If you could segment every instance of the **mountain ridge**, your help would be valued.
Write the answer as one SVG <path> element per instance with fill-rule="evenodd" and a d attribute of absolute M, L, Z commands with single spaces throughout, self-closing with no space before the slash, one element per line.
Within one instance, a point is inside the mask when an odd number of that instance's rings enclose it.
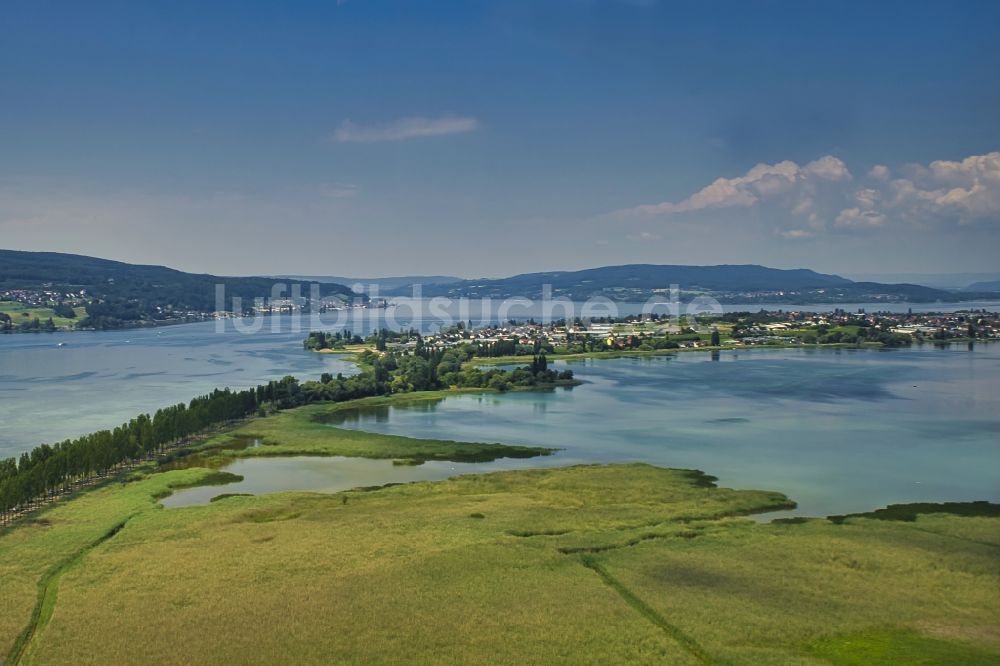
<path fill-rule="evenodd" d="M 368 279 L 388 297 L 412 295 L 413 280 L 422 280 L 422 295 L 473 298 L 558 297 L 582 300 L 598 296 L 615 301 L 642 301 L 668 292 L 672 285 L 678 285 L 683 299 L 705 294 L 725 303 L 776 303 L 925 302 L 967 300 L 998 297 L 994 290 L 954 292 L 910 283 L 891 284 L 850 280 L 839 275 L 822 273 L 804 268 L 780 269 L 754 264 L 726 264 L 708 265 L 647 264 L 623 264 L 583 269 L 522 273 L 504 278 L 461 279 L 448 276 L 403 276 Z M 308 286 L 318 282 L 323 297 L 333 295 L 343 299 L 359 297 L 351 288 L 329 276 L 300 280 L 295 276 L 249 277 L 216 276 L 206 273 L 190 273 L 160 265 L 137 264 L 67 253 L 0 250 L 0 290 L 39 289 L 54 286 L 71 291 L 86 290 L 87 298 L 117 303 L 135 303 L 148 319 L 165 308 L 210 312 L 215 309 L 215 284 L 225 285 L 227 297 L 241 296 L 246 304 L 257 297 L 268 297 L 274 283 L 298 284 L 308 296 Z"/>
<path fill-rule="evenodd" d="M 279 280 L 274 278 L 223 276 L 190 273 L 158 265 L 135 264 L 77 254 L 49 252 L 34 252 L 0 249 L 0 292 L 19 292 L 7 298 L 29 303 L 48 301 L 86 307 L 87 317 L 79 326 L 93 328 L 119 328 L 154 324 L 199 315 L 207 315 L 217 310 L 216 291 L 218 285 L 223 285 L 226 305 L 233 304 L 232 297 L 240 297 L 245 307 L 252 305 L 257 298 L 270 298 L 276 283 L 285 286 L 280 297 L 287 297 L 293 285 L 298 285 L 302 296 L 309 297 L 312 283 Z M 318 283 L 320 297 L 335 297 L 341 300 L 365 299 L 343 284 Z"/>
<path fill-rule="evenodd" d="M 353 287 L 360 284 L 366 294 L 373 295 L 371 287 L 375 285 L 379 290 L 386 289 L 396 289 L 414 284 L 431 284 L 438 285 L 459 282 L 464 279 L 456 276 L 434 275 L 414 275 L 352 278 L 340 276 L 306 275 L 283 274 L 269 277 L 327 283 L 337 283 Z"/>
<path fill-rule="evenodd" d="M 504 278 L 467 279 L 452 283 L 422 286 L 422 295 L 475 298 L 508 298 L 513 297 L 542 298 L 545 294 L 579 300 L 603 296 L 614 301 L 641 301 L 666 292 L 674 285 L 678 285 L 683 299 L 705 294 L 727 303 L 802 303 L 870 301 L 879 302 L 932 302 L 971 298 L 970 294 L 959 295 L 954 292 L 908 283 L 886 284 L 875 282 L 856 282 L 838 275 L 821 273 L 805 268 L 779 269 L 753 264 L 723 264 L 704 266 L 666 264 L 625 264 L 577 270 L 524 273 Z M 406 296 L 413 285 L 387 291 L 386 295 Z"/>

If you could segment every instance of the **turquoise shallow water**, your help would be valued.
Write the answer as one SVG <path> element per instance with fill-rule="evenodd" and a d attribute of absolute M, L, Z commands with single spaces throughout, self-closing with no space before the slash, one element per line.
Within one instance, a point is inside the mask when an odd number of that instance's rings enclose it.
<path fill-rule="evenodd" d="M 533 459 L 508 460 L 501 463 L 459 463 L 447 461 L 429 461 L 417 466 L 395 466 L 391 460 L 338 457 L 295 456 L 291 457 L 257 458 L 240 459 L 225 467 L 226 471 L 243 476 L 244 480 L 222 486 L 204 486 L 181 490 L 160 501 L 166 508 L 173 508 L 209 503 L 212 498 L 223 494 L 240 493 L 256 495 L 291 490 L 301 490 L 331 493 L 360 487 L 419 481 L 436 481 L 463 474 L 482 473 L 501 469 L 530 468 L 538 465 Z"/>
<path fill-rule="evenodd" d="M 353 366 L 330 355 L 321 355 L 305 351 L 301 344 L 304 332 L 262 333 L 250 336 L 214 333 L 214 324 L 208 323 L 129 331 L 0 336 L 0 458 L 14 456 L 44 442 L 52 442 L 120 424 L 138 414 L 187 400 L 218 387 L 246 388 L 287 374 L 315 378 L 323 371 L 353 373 Z"/>
<path fill-rule="evenodd" d="M 341 426 L 378 432 L 466 440 L 550 445 L 564 448 L 558 455 L 533 461 L 538 465 L 560 465 L 584 462 L 641 461 L 667 466 L 699 468 L 719 477 L 724 486 L 780 490 L 799 502 L 799 513 L 817 515 L 867 510 L 893 502 L 1000 499 L 1000 346 L 977 345 L 972 352 L 964 346 L 887 351 L 865 350 L 760 350 L 720 353 L 684 353 L 666 357 L 588 361 L 571 365 L 585 385 L 549 393 L 521 393 L 454 396 L 432 403 L 350 413 Z"/>

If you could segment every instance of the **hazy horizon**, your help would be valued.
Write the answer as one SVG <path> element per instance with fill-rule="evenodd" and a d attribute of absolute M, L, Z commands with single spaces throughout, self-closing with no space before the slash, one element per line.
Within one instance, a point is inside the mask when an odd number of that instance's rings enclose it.
<path fill-rule="evenodd" d="M 234 277 L 251 276 L 298 279 L 320 279 L 350 283 L 380 280 L 398 280 L 418 278 L 453 278 L 459 280 L 500 279 L 522 274 L 571 272 L 613 266 L 617 264 L 585 265 L 577 268 L 559 268 L 547 267 L 515 273 L 495 274 L 481 274 L 433 273 L 427 272 L 406 274 L 398 273 L 375 274 L 371 273 L 348 275 L 330 272 L 322 273 L 297 271 L 244 273 L 217 273 L 222 277 Z M 976 282 L 1000 280 L 1000 271 L 985 271 L 883 273 L 815 271 L 835 275 L 859 282 L 910 283 L 939 288 L 960 288 Z M 806 266 L 764 266 L 784 270 L 816 270 Z M 151 264 L 173 269 L 178 269 L 170 263 Z M 97 256 L 93 258 L 115 261 L 122 260 L 106 256 Z M 212 274 L 212 270 L 191 270 L 192 273 L 207 273 Z M 0 246 L 0 251 L 14 249 Z M 764 265 L 748 263 L 740 265 Z M 699 264 L 705 266 L 722 264 Z M 49 250 L 36 250 L 43 253 Z"/>

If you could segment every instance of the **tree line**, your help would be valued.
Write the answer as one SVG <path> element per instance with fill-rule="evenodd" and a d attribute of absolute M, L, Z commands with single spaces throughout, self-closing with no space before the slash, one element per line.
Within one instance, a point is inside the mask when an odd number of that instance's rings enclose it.
<path fill-rule="evenodd" d="M 55 332 L 57 329 L 51 316 L 46 320 L 40 320 L 37 316 L 15 324 L 13 319 L 6 313 L 0 313 L 0 332 L 4 333 L 21 332 Z"/>
<path fill-rule="evenodd" d="M 216 390 L 207 395 L 194 398 L 187 404 L 181 403 L 158 410 L 154 415 L 142 414 L 113 429 L 103 430 L 52 445 L 43 444 L 21 455 L 19 459 L 9 458 L 0 460 L 0 523 L 6 523 L 15 512 L 33 506 L 43 499 L 70 490 L 77 482 L 96 477 L 102 477 L 116 469 L 151 456 L 208 427 L 248 416 L 271 404 L 278 408 L 293 404 L 299 382 L 291 376 L 253 388 L 240 391 Z"/>

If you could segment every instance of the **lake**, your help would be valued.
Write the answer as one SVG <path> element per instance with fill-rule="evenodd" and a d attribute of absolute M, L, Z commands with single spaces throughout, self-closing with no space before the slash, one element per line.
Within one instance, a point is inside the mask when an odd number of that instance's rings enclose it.
<path fill-rule="evenodd" d="M 14 456 L 44 442 L 52 442 L 117 425 L 139 414 L 183 401 L 220 387 L 247 388 L 288 374 L 317 378 L 322 371 L 352 373 L 355 366 L 332 355 L 321 355 L 303 350 L 301 342 L 306 333 L 288 331 L 273 333 L 268 329 L 252 335 L 241 335 L 232 330 L 231 322 L 225 333 L 216 333 L 214 321 L 158 328 L 123 331 L 0 335 L 0 458 Z"/>
<path fill-rule="evenodd" d="M 557 456 L 473 466 L 435 464 L 394 470 L 386 461 L 267 459 L 240 462 L 246 482 L 206 490 L 198 501 L 223 492 L 264 492 L 284 488 L 331 490 L 403 480 L 435 479 L 466 471 L 587 462 L 634 461 L 702 469 L 719 477 L 724 485 L 780 490 L 800 502 L 802 513 L 821 514 L 866 510 L 892 502 L 987 499 L 1000 501 L 1000 344 L 895 350 L 748 350 L 580 362 L 570 365 L 585 385 L 549 393 L 458 395 L 420 406 L 352 413 L 342 426 L 396 434 L 562 447 Z M 136 415 L 224 386 L 243 388 L 287 374 L 311 379 L 323 372 L 353 372 L 353 366 L 334 355 L 313 354 L 300 347 L 306 328 L 291 331 L 290 320 L 276 317 L 253 335 L 239 334 L 229 321 L 219 333 L 214 322 L 119 332 L 0 336 L 0 457 L 14 456 L 37 445 L 115 425 Z M 361 333 L 382 325 L 385 314 L 372 310 L 350 314 L 349 327 Z M 416 319 L 415 325 L 429 331 L 432 322 Z"/>
<path fill-rule="evenodd" d="M 336 492 L 360 487 L 419 481 L 437 481 L 461 474 L 480 473 L 508 469 L 537 467 L 537 459 L 508 460 L 503 463 L 462 463 L 443 461 L 428 461 L 418 466 L 394 465 L 391 460 L 341 457 L 297 456 L 293 457 L 268 457 L 239 459 L 225 467 L 225 471 L 243 476 L 242 481 L 220 486 L 202 486 L 180 490 L 160 501 L 167 509 L 208 503 L 215 497 L 225 494 L 261 494 L 293 490 L 304 490 L 318 492 Z"/>
<path fill-rule="evenodd" d="M 413 326 L 426 333 L 438 331 L 443 317 L 454 321 L 495 322 L 501 314 L 544 321 L 548 315 L 563 316 L 560 307 L 548 313 L 541 303 L 501 312 L 501 301 L 452 301 L 444 316 L 432 300 L 396 299 L 399 306 L 387 309 L 350 309 L 317 316 L 278 316 L 257 318 L 258 331 L 246 332 L 248 321 L 232 320 L 123 331 L 0 335 L 0 458 L 18 455 L 42 443 L 49 443 L 116 426 L 142 412 L 149 412 L 222 387 L 246 388 L 289 374 L 312 380 L 324 372 L 354 372 L 354 366 L 332 355 L 320 355 L 305 351 L 300 344 L 309 329 L 351 330 L 361 335 L 386 325 L 394 329 Z M 1000 302 L 932 304 L 820 304 L 794 307 L 809 311 L 828 311 L 836 307 L 847 309 L 925 310 L 946 311 L 964 308 L 1000 309 Z M 791 308 L 789 305 L 725 305 L 727 311 Z M 615 304 L 621 314 L 641 312 L 642 304 Z"/>
<path fill-rule="evenodd" d="M 641 461 L 671 467 L 697 468 L 719 477 L 722 485 L 783 491 L 799 503 L 799 514 L 818 515 L 868 510 L 890 503 L 918 501 L 1000 500 L 1000 344 L 904 350 L 748 350 L 715 354 L 696 352 L 660 357 L 586 361 L 570 364 L 584 385 L 548 393 L 457 395 L 432 403 L 348 412 L 340 426 L 387 433 L 452 439 L 556 446 L 565 449 L 553 457 L 534 459 L 537 465 L 561 465 L 585 462 Z"/>
<path fill-rule="evenodd" d="M 390 461 L 337 461 L 330 459 L 254 459 L 240 461 L 226 469 L 246 477 L 245 481 L 227 486 L 182 491 L 168 501 L 170 507 L 199 503 L 224 492 L 267 492 L 280 489 L 329 491 L 390 482 L 435 480 L 458 474 L 535 466 L 641 461 L 664 466 L 702 469 L 719 477 L 724 486 L 781 490 L 800 503 L 797 515 L 820 515 L 869 510 L 891 503 L 921 501 L 1000 500 L 1000 345 L 955 346 L 906 350 L 750 350 L 575 362 L 570 365 L 585 385 L 557 391 L 451 395 L 438 401 L 344 412 L 337 426 L 400 435 L 561 447 L 557 455 L 529 460 L 502 460 L 486 464 L 428 463 L 419 467 L 392 467 Z"/>

